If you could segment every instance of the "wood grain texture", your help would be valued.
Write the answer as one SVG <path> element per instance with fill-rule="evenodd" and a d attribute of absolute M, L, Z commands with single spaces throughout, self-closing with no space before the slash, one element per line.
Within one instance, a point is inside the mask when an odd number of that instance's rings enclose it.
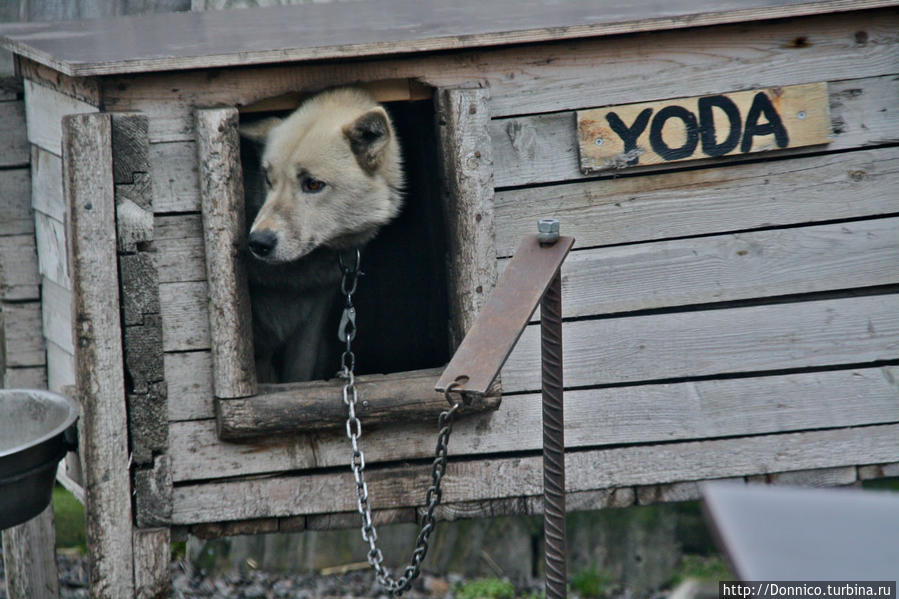
<path fill-rule="evenodd" d="M 104 83 L 103 95 L 108 110 L 140 110 L 151 116 L 151 141 L 192 140 L 193 106 L 218 103 L 241 106 L 291 92 L 312 92 L 331 86 L 387 79 L 416 78 L 433 87 L 485 87 L 490 89 L 489 107 L 492 118 L 517 115 L 573 110 L 597 104 L 589 98 L 602 98 L 603 103 L 614 104 L 711 94 L 742 89 L 881 76 L 895 73 L 899 18 L 892 10 L 708 28 L 699 35 L 691 31 L 656 32 L 650 45 L 642 35 L 616 38 L 614 43 L 601 39 L 545 44 L 528 48 L 502 48 L 380 60 L 367 60 L 341 64 L 338 71 L 331 65 L 275 66 L 205 72 L 150 74 L 137 79 L 112 77 Z M 857 42 L 853 33 L 864 30 L 868 37 L 864 44 Z M 799 38 L 811 40 L 811 45 L 794 43 Z"/>
<path fill-rule="evenodd" d="M 339 2 L 296 7 L 274 7 L 247 15 L 226 11 L 133 17 L 120 23 L 97 21 L 78 25 L 11 24 L 3 27 L 4 45 L 10 50 L 69 75 L 84 76 L 225 66 L 240 66 L 281 61 L 298 61 L 399 54 L 582 38 L 837 12 L 891 5 L 883 0 L 821 0 L 814 2 L 799 0 L 727 0 L 711 8 L 686 0 L 675 0 L 650 8 L 621 1 L 609 3 L 598 13 L 590 0 L 572 0 L 563 6 L 539 1 L 507 1 L 484 3 L 473 0 L 423 6 L 412 0 L 394 0 L 383 6 L 351 5 Z M 256 32 L 269 30 L 271 35 L 260 36 Z"/>
<path fill-rule="evenodd" d="M 443 206 L 447 230 L 449 311 L 451 316 L 450 329 L 450 344 L 457 347 L 474 321 L 494 286 L 497 280 L 495 238 L 492 146 L 486 129 L 490 118 L 487 107 L 488 91 L 481 89 L 442 89 L 436 96 L 436 115 L 442 160 Z"/>
<path fill-rule="evenodd" d="M 3 336 L 1 340 L 4 345 L 3 351 L 6 368 L 41 366 L 46 364 L 44 339 L 41 333 L 41 307 L 40 302 L 8 303 L 4 302 L 0 308 L 2 312 L 3 326 Z"/>
<path fill-rule="evenodd" d="M 156 216 L 154 223 L 154 246 L 156 250 L 156 262 L 160 283 L 205 281 L 206 275 L 205 253 L 201 214 L 180 214 L 168 216 Z"/>
<path fill-rule="evenodd" d="M 263 386 L 258 395 L 245 399 L 217 399 L 215 405 L 217 436 L 224 440 L 234 440 L 340 429 L 344 429 L 346 421 L 346 409 L 343 402 L 334 401 L 341 396 L 343 381 L 336 379 L 328 382 L 320 381 L 287 385 Z M 426 370 L 384 375 L 369 375 L 356 377 L 359 406 L 356 413 L 366 428 L 396 425 L 402 423 L 432 423 L 448 408 L 445 396 L 433 389 L 443 369 Z M 460 410 L 456 417 L 459 422 L 462 417 L 497 408 L 500 403 L 499 394 L 493 394 L 478 399 Z"/>
<path fill-rule="evenodd" d="M 73 296 L 72 291 L 54 283 L 45 277 L 42 282 L 42 329 L 45 338 L 67 353 L 74 355 L 75 351 L 72 335 L 73 320 L 72 316 Z"/>
<path fill-rule="evenodd" d="M 204 281 L 181 283 L 161 283 L 159 287 L 161 314 L 163 321 L 163 351 L 187 351 L 211 348 L 208 309 L 208 284 Z"/>
<path fill-rule="evenodd" d="M 899 333 L 899 295 L 883 295 L 750 307 L 571 322 L 565 324 L 564 360 L 566 386 L 581 386 L 746 372 L 870 362 L 895 359 Z M 516 391 L 539 389 L 539 327 L 532 325 L 526 329 L 503 370 L 504 388 Z"/>
<path fill-rule="evenodd" d="M 0 300 L 9 301 L 34 301 L 40 299 L 40 283 L 34 237 L 31 233 L 11 236 L 0 236 Z"/>
<path fill-rule="evenodd" d="M 150 147 L 150 172 L 155 211 L 161 213 L 188 212 L 197 212 L 201 211 L 198 173 L 197 152 L 193 134 L 193 122 L 192 117 L 186 131 L 190 140 L 167 143 L 152 143 Z M 150 118 L 150 134 L 152 139 L 154 130 L 158 125 L 158 118 Z"/>
<path fill-rule="evenodd" d="M 188 420 L 214 417 L 212 381 L 212 362 L 211 353 L 207 350 L 164 354 L 164 369 L 168 390 L 168 420 L 173 421 Z"/>
<path fill-rule="evenodd" d="M 899 421 L 897 367 L 876 368 L 599 389 L 570 390 L 566 392 L 566 447 L 571 448 L 640 443 L 653 443 L 864 425 Z M 338 433 L 307 434 L 281 439 L 271 438 L 242 443 L 224 443 L 216 436 L 214 420 L 170 423 L 174 480 L 179 481 L 250 475 L 345 465 L 349 451 L 345 436 Z M 454 456 L 496 455 L 507 452 L 540 451 L 541 405 L 539 393 L 516 396 L 507 396 L 496 412 L 460 419 L 454 427 L 450 454 Z M 370 429 L 363 419 L 365 434 L 363 441 L 367 463 L 412 459 L 426 459 L 432 455 L 435 420 Z"/>
<path fill-rule="evenodd" d="M 137 529 L 133 530 L 134 566 L 135 579 L 134 584 L 134 599 L 160 599 L 170 596 L 172 583 L 170 570 L 171 554 L 171 533 L 169 527 L 148 529 Z"/>
<path fill-rule="evenodd" d="M 562 233 L 576 237 L 579 248 L 767 227 L 895 213 L 899 207 L 894 191 L 899 170 L 899 151 L 895 147 L 830 155 L 657 174 L 635 177 L 502 191 L 496 194 L 497 251 L 499 256 L 510 256 L 522 236 L 531 232 L 537 219 L 551 217 L 560 219 Z"/>
<path fill-rule="evenodd" d="M 74 355 L 48 340 L 46 342 L 47 364 L 47 371 L 46 375 L 48 387 L 51 391 L 58 392 L 63 392 L 64 388 L 75 385 L 75 374 Z"/>
<path fill-rule="evenodd" d="M 217 398 L 235 398 L 255 395 L 257 391 L 250 303 L 245 260 L 246 230 L 237 110 L 233 108 L 198 109 L 196 113 L 197 161 L 200 166 L 200 184 L 209 300 L 208 309 L 212 351 L 214 392 Z"/>
<path fill-rule="evenodd" d="M 4 388 L 25 388 L 40 389 L 47 388 L 47 370 L 44 366 L 34 367 L 6 368 L 2 378 L 2 384 Z"/>
<path fill-rule="evenodd" d="M 496 186 L 502 187 L 578 179 L 585 177 L 579 169 L 576 115 L 572 111 L 548 114 L 517 117 L 492 120 L 489 126 L 494 149 Z M 899 80 L 893 75 L 828 82 L 831 138 L 826 150 L 831 151 L 895 143 L 899 138 L 899 111 L 895 111 L 895 99 L 899 94 Z M 811 147 L 777 151 L 777 157 L 798 156 L 812 152 L 820 152 L 821 148 Z M 629 167 L 635 172 L 654 172 L 673 169 L 682 165 L 658 165 Z M 705 159 L 694 162 L 694 166 L 721 164 L 721 159 Z M 741 160 L 740 156 L 729 156 L 728 162 Z"/>
<path fill-rule="evenodd" d="M 26 80 L 24 84 L 25 94 L 25 106 L 27 122 L 27 137 L 29 142 L 47 151 L 57 155 L 61 155 L 61 141 L 62 137 L 61 120 L 65 115 L 83 113 L 91 113 L 99 111 L 97 107 L 62 93 L 31 80 Z"/>
<path fill-rule="evenodd" d="M 124 387 L 122 338 L 117 294 L 109 291 L 118 289 L 115 235 L 115 201 L 112 175 L 111 118 L 105 114 L 66 116 L 63 121 L 63 181 L 69 216 L 74 307 L 72 328 L 78 349 L 75 357 L 77 394 L 83 408 L 79 425 L 79 443 L 86 496 L 86 525 L 92 597 L 112 599 L 133 593 L 133 555 L 127 422 Z"/>
<path fill-rule="evenodd" d="M 62 192 L 62 163 L 60 157 L 36 146 L 32 146 L 31 179 L 33 198 L 33 209 L 59 222 L 66 222 L 66 208 Z"/>
<path fill-rule="evenodd" d="M 33 217 L 31 209 L 31 184 L 29 178 L 29 168 L 0 170 L 0 236 L 10 235 L 33 234 L 34 226 Z"/>
<path fill-rule="evenodd" d="M 56 539 L 52 506 L 48 506 L 41 514 L 24 523 L 2 531 L 2 549 L 6 582 L 6 594 L 9 599 L 54 599 L 60 596 L 56 561 L 53 549 Z"/>
<path fill-rule="evenodd" d="M 566 456 L 567 492 L 587 491 L 605 488 L 740 476 L 801 469 L 826 468 L 857 464 L 899 461 L 899 450 L 895 442 L 899 424 L 701 441 L 569 452 Z M 346 511 L 353 511 L 356 499 L 349 471 L 333 474 L 312 474 L 182 486 L 175 489 L 173 520 L 176 524 Z M 489 461 L 450 461 L 443 481 L 444 499 L 447 503 L 496 498 L 540 495 L 542 487 L 542 459 L 538 456 L 494 459 Z M 398 467 L 367 470 L 368 490 L 374 504 L 394 507 L 416 505 L 429 480 L 427 467 Z"/>
<path fill-rule="evenodd" d="M 885 218 L 835 224 L 800 227 L 582 250 L 570 254 L 562 268 L 563 316 L 567 318 L 842 289 L 899 283 L 899 218 Z M 499 262 L 501 272 L 508 260 L 504 259 Z M 532 319 L 539 320 L 539 310 Z"/>
<path fill-rule="evenodd" d="M 26 134 L 24 101 L 0 101 L 0 166 L 5 168 L 28 165 L 30 159 L 28 142 Z"/>

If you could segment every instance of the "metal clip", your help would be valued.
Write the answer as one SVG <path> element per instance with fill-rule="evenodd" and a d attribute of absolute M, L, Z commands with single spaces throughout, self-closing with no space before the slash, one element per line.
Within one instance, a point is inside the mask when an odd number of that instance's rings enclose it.
<path fill-rule="evenodd" d="M 354 340 L 357 331 L 356 326 L 356 311 L 354 307 L 350 306 L 345 308 L 342 315 L 338 329 L 338 338 L 343 343 Z"/>

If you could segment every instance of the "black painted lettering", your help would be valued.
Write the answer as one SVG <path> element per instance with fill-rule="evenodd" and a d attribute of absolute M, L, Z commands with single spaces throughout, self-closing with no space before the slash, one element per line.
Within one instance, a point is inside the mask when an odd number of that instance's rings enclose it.
<path fill-rule="evenodd" d="M 779 115 L 767 95 L 763 92 L 759 92 L 754 96 L 753 101 L 746 118 L 746 122 L 740 150 L 745 153 L 751 150 L 754 137 L 774 134 L 777 148 L 785 148 L 789 142 L 788 134 Z M 759 119 L 762 115 L 768 120 L 764 123 L 759 123 Z"/>
<path fill-rule="evenodd" d="M 716 157 L 725 155 L 735 149 L 739 143 L 742 130 L 741 116 L 737 105 L 729 98 L 723 95 L 703 97 L 698 100 L 698 111 L 702 152 L 708 156 Z M 713 108 L 718 108 L 727 116 L 729 123 L 729 128 L 727 136 L 723 142 L 718 143 L 714 119 Z"/>
<path fill-rule="evenodd" d="M 688 110 L 680 106 L 672 105 L 664 108 L 657 113 L 653 119 L 650 129 L 650 143 L 654 151 L 665 160 L 677 160 L 691 156 L 694 152 L 698 143 L 698 127 L 696 117 Z M 684 124 L 686 135 L 685 143 L 680 148 L 670 148 L 662 138 L 662 132 L 667 120 L 673 118 L 677 118 L 682 120 Z"/>
<path fill-rule="evenodd" d="M 624 144 L 624 153 L 626 154 L 636 149 L 638 139 L 645 129 L 652 113 L 652 108 L 645 108 L 637 117 L 632 125 L 628 127 L 615 112 L 610 112 L 606 114 L 606 119 L 612 129 L 622 140 Z M 639 157 L 636 155 L 628 161 L 628 165 L 637 165 Z"/>

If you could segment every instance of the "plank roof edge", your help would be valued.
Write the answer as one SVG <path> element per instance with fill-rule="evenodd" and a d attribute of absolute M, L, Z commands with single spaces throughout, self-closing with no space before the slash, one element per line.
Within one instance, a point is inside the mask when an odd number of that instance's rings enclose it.
<path fill-rule="evenodd" d="M 674 0 L 646 5 L 620 0 L 605 5 L 600 15 L 591 0 L 572 0 L 564 5 L 548 4 L 543 0 L 508 0 L 486 3 L 479 0 L 465 0 L 455 3 L 434 3 L 417 0 L 368 0 L 360 1 L 188 13 L 170 13 L 97 20 L 50 23 L 20 23 L 0 25 L 0 46 L 70 76 L 93 76 L 380 56 L 551 41 L 794 17 L 897 6 L 898 0 L 724 0 L 712 11 L 696 0 Z"/>

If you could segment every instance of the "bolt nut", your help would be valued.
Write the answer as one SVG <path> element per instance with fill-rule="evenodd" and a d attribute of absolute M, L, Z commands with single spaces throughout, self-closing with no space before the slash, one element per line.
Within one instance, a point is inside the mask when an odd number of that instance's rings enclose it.
<path fill-rule="evenodd" d="M 549 218 L 538 220 L 538 241 L 542 244 L 553 244 L 559 239 L 560 224 L 559 219 Z"/>

